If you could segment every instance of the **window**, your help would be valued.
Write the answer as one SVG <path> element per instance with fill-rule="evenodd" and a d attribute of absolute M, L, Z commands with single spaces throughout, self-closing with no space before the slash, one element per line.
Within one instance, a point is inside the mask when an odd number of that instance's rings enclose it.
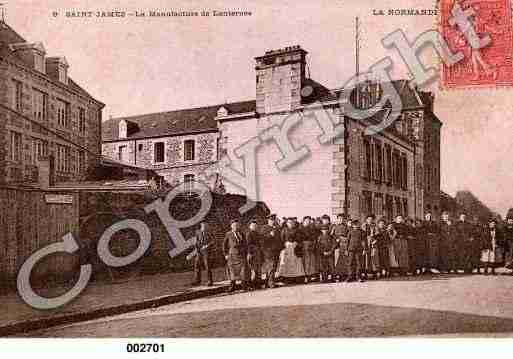
<path fill-rule="evenodd" d="M 373 211 L 372 192 L 367 191 L 363 191 L 362 194 L 363 199 L 362 208 L 362 212 L 361 214 L 365 216 L 372 213 Z"/>
<path fill-rule="evenodd" d="M 164 161 L 164 142 L 156 142 L 158 143 L 154 143 L 154 163 L 163 163 Z"/>
<path fill-rule="evenodd" d="M 123 146 L 119 146 L 118 151 L 118 160 L 123 162 L 127 162 L 128 158 L 127 157 L 127 146 L 125 145 L 121 145 Z"/>
<path fill-rule="evenodd" d="M 143 150 L 143 144 L 138 144 L 138 150 L 141 151 Z"/>
<path fill-rule="evenodd" d="M 425 171 L 425 182 L 427 190 L 428 191 L 432 190 L 431 189 L 431 182 L 430 173 L 431 175 L 430 167 L 428 166 L 426 166 Z"/>
<path fill-rule="evenodd" d="M 397 151 L 393 151 L 394 174 L 394 176 L 393 183 L 395 187 L 401 188 L 402 184 L 402 165 L 399 153 Z"/>
<path fill-rule="evenodd" d="M 402 198 L 396 197 L 395 196 L 396 212 L 396 216 L 399 215 L 405 215 L 403 211 L 403 205 L 401 199 Z"/>
<path fill-rule="evenodd" d="M 364 149 L 365 160 L 365 164 L 363 178 L 368 180 L 371 178 L 372 170 L 372 162 L 373 164 L 372 157 L 372 150 L 371 145 L 369 139 L 365 138 L 363 141 Z"/>
<path fill-rule="evenodd" d="M 374 176 L 375 181 L 380 182 L 381 182 L 382 178 L 383 168 L 383 156 L 382 147 L 380 142 L 376 142 L 374 145 L 374 151 L 376 158 L 376 168 Z"/>
<path fill-rule="evenodd" d="M 48 156 L 48 141 L 40 139 L 34 139 L 34 143 L 35 159 L 36 161 L 39 157 L 43 157 Z"/>
<path fill-rule="evenodd" d="M 386 145 L 385 158 L 386 156 L 386 173 L 387 171 L 386 181 L 388 185 L 392 184 L 393 172 L 392 157 L 392 153 L 390 145 Z"/>
<path fill-rule="evenodd" d="M 195 158 L 195 141 L 193 140 L 185 140 L 184 143 L 184 160 L 187 161 L 193 161 Z"/>
<path fill-rule="evenodd" d="M 84 134 L 86 130 L 86 112 L 84 108 L 79 108 L 79 132 L 82 134 Z"/>
<path fill-rule="evenodd" d="M 61 64 L 59 64 L 58 77 L 59 75 L 59 81 L 65 84 L 67 84 L 68 83 L 67 78 L 67 67 Z"/>
<path fill-rule="evenodd" d="M 68 127 L 70 123 L 69 122 L 69 104 L 66 102 L 61 100 L 57 100 L 57 120 L 59 125 L 63 127 Z"/>
<path fill-rule="evenodd" d="M 389 195 L 386 195 L 385 198 L 385 216 L 388 220 L 392 220 L 393 216 L 394 216 L 393 209 L 393 197 Z"/>
<path fill-rule="evenodd" d="M 11 160 L 15 162 L 20 162 L 22 158 L 22 138 L 20 133 L 15 132 L 11 131 L 10 142 L 10 146 Z"/>
<path fill-rule="evenodd" d="M 194 190 L 194 180 L 195 176 L 192 174 L 188 174 L 184 175 L 184 192 L 190 195 Z"/>
<path fill-rule="evenodd" d="M 36 89 L 33 89 L 33 115 L 35 120 L 40 121 L 46 121 L 47 117 L 47 94 Z"/>
<path fill-rule="evenodd" d="M 14 94 L 13 108 L 18 112 L 22 112 L 22 107 L 23 89 L 23 83 L 17 80 L 13 80 Z"/>
<path fill-rule="evenodd" d="M 82 172 L 85 167 L 85 163 L 86 161 L 85 152 L 82 150 L 81 149 L 78 153 L 78 172 Z"/>
<path fill-rule="evenodd" d="M 34 54 L 34 69 L 40 72 L 45 72 L 45 62 L 44 55 L 40 54 Z"/>
<path fill-rule="evenodd" d="M 405 155 L 403 155 L 402 160 L 402 168 L 403 172 L 402 174 L 403 178 L 402 183 L 403 184 L 402 189 L 406 190 L 407 188 L 408 190 L 408 165 L 407 156 Z"/>
<path fill-rule="evenodd" d="M 61 145 L 57 145 L 58 153 L 57 167 L 59 171 L 64 172 L 69 172 L 70 168 L 70 150 L 68 147 Z"/>
<path fill-rule="evenodd" d="M 57 171 L 64 172 L 69 172 L 70 170 L 70 149 L 67 147 L 63 145 L 57 144 L 56 147 L 56 165 Z"/>

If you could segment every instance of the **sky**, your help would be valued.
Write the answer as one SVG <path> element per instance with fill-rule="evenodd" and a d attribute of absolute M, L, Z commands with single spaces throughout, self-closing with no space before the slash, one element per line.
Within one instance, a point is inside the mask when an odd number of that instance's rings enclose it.
<path fill-rule="evenodd" d="M 5 8 L 6 22 L 30 42 L 42 41 L 49 56 L 65 56 L 70 66 L 69 75 L 96 98 L 105 103 L 104 118 L 132 115 L 216 104 L 255 98 L 254 57 L 262 55 L 265 51 L 299 44 L 309 52 L 308 61 L 311 77 L 329 88 L 341 87 L 355 72 L 354 18 L 358 16 L 362 25 L 360 67 L 361 71 L 388 55 L 394 61 L 393 78 L 404 78 L 408 74 L 405 64 L 395 50 L 385 48 L 381 43 L 382 37 L 401 28 L 411 41 L 422 32 L 436 27 L 436 16 L 375 16 L 373 11 L 404 8 L 431 9 L 435 1 L 418 0 L 400 1 L 381 0 L 279 1 L 225 1 L 71 0 L 26 1 L 28 0 L 7 1 Z M 470 190 L 490 208 L 504 215 L 509 207 L 513 207 L 513 163 L 510 159 L 513 148 L 513 88 L 474 89 L 443 91 L 434 83 L 429 89 L 435 92 L 435 112 L 443 123 L 441 150 L 441 189 L 454 196 L 457 190 Z M 179 17 L 71 18 L 65 16 L 68 11 L 117 11 L 130 12 L 156 10 L 180 11 L 229 10 L 251 11 L 251 17 Z M 433 65 L 434 53 L 428 49 L 422 54 L 427 65 Z"/>

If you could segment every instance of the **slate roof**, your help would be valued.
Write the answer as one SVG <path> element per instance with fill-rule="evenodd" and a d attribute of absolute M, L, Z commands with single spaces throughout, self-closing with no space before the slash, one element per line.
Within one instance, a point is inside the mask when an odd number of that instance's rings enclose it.
<path fill-rule="evenodd" d="M 233 114 L 250 112 L 254 112 L 256 108 L 256 100 L 245 101 L 195 108 L 148 114 L 127 117 L 113 118 L 102 123 L 102 141 L 113 141 L 119 139 L 119 121 L 124 120 L 137 124 L 139 128 L 134 132 L 128 134 L 127 139 L 134 139 L 196 133 L 208 131 L 215 131 L 218 129 L 216 117 L 218 109 L 221 107 L 227 108 L 229 114 Z"/>
<path fill-rule="evenodd" d="M 28 42 L 8 25 L 0 22 L 0 57 L 2 57 L 18 64 L 24 67 L 28 67 L 21 57 L 20 57 L 14 52 L 9 48 L 9 44 Z M 68 77 L 68 87 L 72 90 L 92 99 L 103 105 L 104 104 L 97 100 L 83 88 L 79 85 L 70 77 Z M 59 85 L 66 86 L 65 84 L 59 82 Z M 51 79 L 52 81 L 56 82 L 55 80 Z"/>
<path fill-rule="evenodd" d="M 102 123 L 102 141 L 113 141 L 120 140 L 118 132 L 120 120 L 125 120 L 137 125 L 136 130 L 128 134 L 126 139 L 139 139 L 153 137 L 170 136 L 218 130 L 218 125 L 216 120 L 217 112 L 220 107 L 225 107 L 229 114 L 252 112 L 256 110 L 256 100 L 246 101 L 195 108 L 117 118 L 110 119 Z M 316 101 L 323 102 L 337 100 L 340 89 L 331 90 L 311 79 L 306 79 L 303 88 L 310 86 L 312 91 L 302 98 L 302 104 L 306 105 Z M 416 96 L 415 90 L 410 88 L 407 80 L 397 80 L 392 82 L 403 100 L 403 109 L 412 109 L 424 106 L 420 97 Z M 377 124 L 382 120 L 383 112 L 381 111 L 368 120 Z"/>

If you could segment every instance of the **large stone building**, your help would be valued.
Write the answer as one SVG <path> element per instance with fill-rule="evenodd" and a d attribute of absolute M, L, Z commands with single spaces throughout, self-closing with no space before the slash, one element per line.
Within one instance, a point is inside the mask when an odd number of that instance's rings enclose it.
<path fill-rule="evenodd" d="M 13 183 L 36 183 L 38 179 L 38 165 L 40 160 L 53 158 L 54 178 L 57 182 L 82 179 L 89 168 L 97 164 L 101 155 L 101 128 L 103 103 L 95 99 L 68 76 L 69 65 L 64 57 L 47 57 L 45 49 L 41 42 L 32 43 L 28 42 L 5 23 L 0 22 L 0 182 Z"/>
<path fill-rule="evenodd" d="M 410 86 L 407 80 L 391 82 L 403 102 L 401 114 L 391 126 L 372 135 L 365 135 L 366 128 L 379 122 L 384 110 L 365 120 L 356 120 L 347 115 L 342 89 L 329 90 L 306 75 L 306 51 L 297 46 L 267 52 L 256 59 L 256 100 L 243 102 L 109 120 L 104 123 L 103 153 L 117 160 L 153 168 L 171 183 L 190 182 L 207 167 L 227 155 L 233 168 L 242 174 L 249 172 L 240 146 L 253 143 L 256 160 L 256 191 L 258 199 L 264 201 L 272 211 L 285 216 L 295 216 L 346 213 L 355 219 L 370 213 L 390 218 L 399 213 L 420 218 L 428 209 L 438 216 L 440 209 L 440 133 L 441 123 L 433 112 L 433 95 Z M 349 97 L 356 106 L 369 107 L 381 97 L 382 84 L 370 82 Z M 339 136 L 328 141 L 319 141 L 323 131 L 316 118 L 326 115 L 343 129 Z M 289 151 L 303 153 L 299 160 L 284 166 L 284 150 L 276 139 L 287 127 L 286 138 L 293 144 Z M 245 190 L 230 180 L 231 175 L 220 165 L 220 177 L 227 192 L 244 194 Z"/>

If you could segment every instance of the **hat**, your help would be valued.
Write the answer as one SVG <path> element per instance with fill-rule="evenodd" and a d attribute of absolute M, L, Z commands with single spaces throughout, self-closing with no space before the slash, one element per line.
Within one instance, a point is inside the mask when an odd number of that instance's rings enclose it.
<path fill-rule="evenodd" d="M 309 215 L 303 217 L 303 221 L 305 221 L 307 219 L 311 220 L 312 219 L 311 216 L 307 216 Z"/>
<path fill-rule="evenodd" d="M 330 216 L 326 214 L 323 214 L 321 218 L 324 219 L 330 219 Z"/>

